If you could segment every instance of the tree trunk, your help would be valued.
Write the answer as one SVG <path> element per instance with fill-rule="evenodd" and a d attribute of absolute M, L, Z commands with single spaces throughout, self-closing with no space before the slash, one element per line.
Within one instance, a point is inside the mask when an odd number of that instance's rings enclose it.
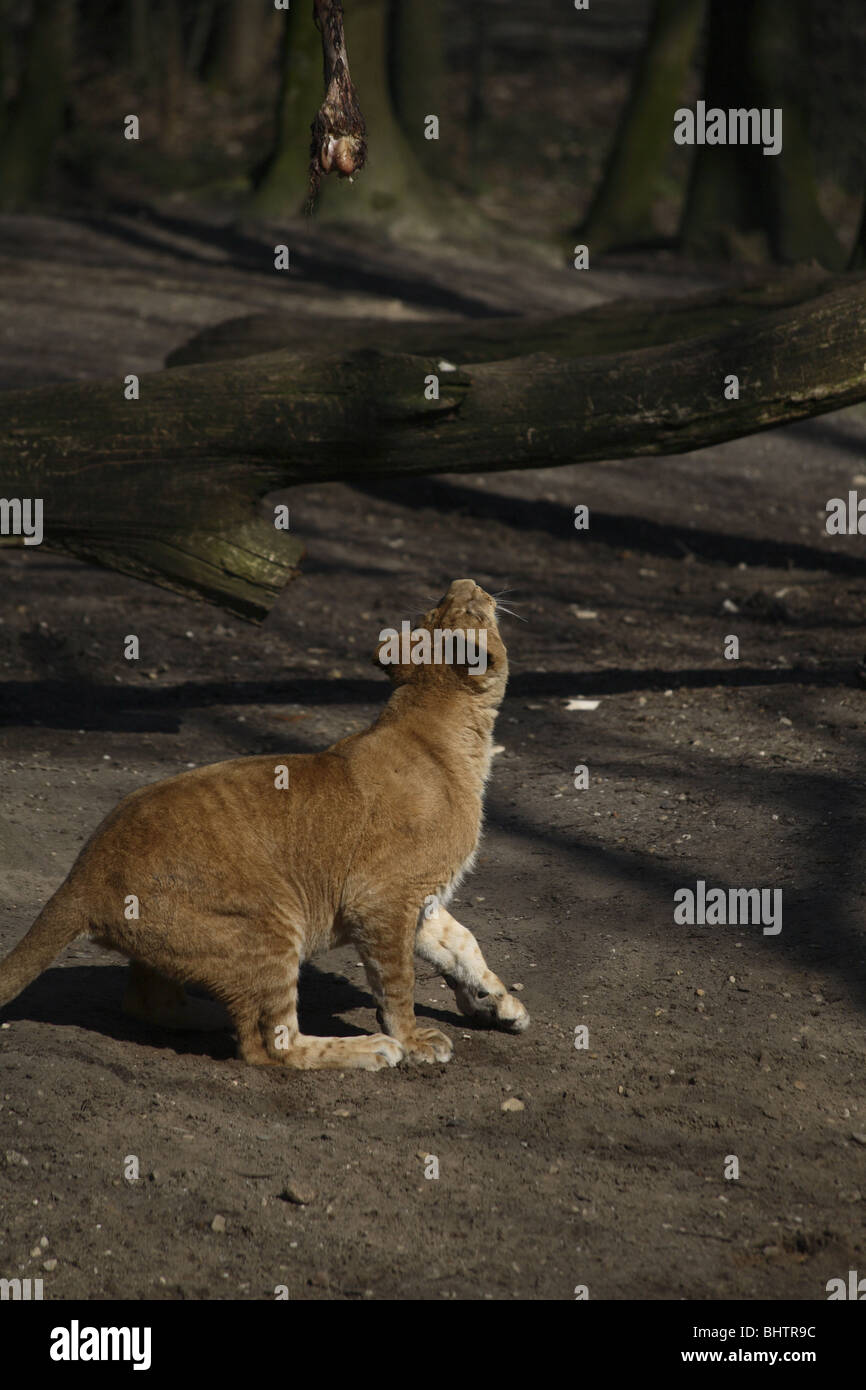
<path fill-rule="evenodd" d="M 433 184 L 416 160 L 395 116 L 388 84 L 388 0 L 354 0 L 346 16 L 346 37 L 352 76 L 367 128 L 368 159 L 363 172 L 350 184 L 344 180 L 325 180 L 321 190 L 318 213 L 328 219 L 394 224 L 399 222 L 416 230 L 427 230 L 436 218 L 436 197 Z"/>
<path fill-rule="evenodd" d="M 209 64 L 209 56 L 217 40 L 217 30 L 218 13 L 217 0 L 200 0 L 190 29 L 186 46 L 185 65 L 187 73 L 197 77 L 204 77 Z"/>
<path fill-rule="evenodd" d="M 129 63 L 137 80 L 146 78 L 150 69 L 151 47 L 149 0 L 126 0 L 126 25 Z"/>
<path fill-rule="evenodd" d="M 489 56 L 487 0 L 476 0 L 472 10 L 472 39 L 468 79 L 467 113 L 468 151 L 467 157 L 469 186 L 476 194 L 480 192 L 484 184 L 482 154 L 487 118 L 486 86 Z"/>
<path fill-rule="evenodd" d="M 0 449 L 5 497 L 43 498 L 45 544 L 188 594 L 200 594 L 247 617 L 262 618 L 294 569 L 300 547 L 258 511 L 258 498 L 281 486 L 359 477 L 526 468 L 690 451 L 866 399 L 866 279 L 856 277 L 789 307 L 769 309 L 746 325 L 653 347 L 596 357 L 538 350 L 537 329 L 511 326 L 511 352 L 532 352 L 445 371 L 440 348 L 425 356 L 392 350 L 393 325 L 378 328 L 390 350 L 347 347 L 333 355 L 284 350 L 234 361 L 173 369 L 142 378 L 140 401 L 126 403 L 118 383 L 64 385 L 0 395 Z M 740 378 L 740 399 L 725 400 L 724 377 L 734 371 Z M 425 378 L 440 377 L 440 398 L 425 399 Z M 454 325 L 440 325 L 443 344 L 454 335 Z"/>
<path fill-rule="evenodd" d="M 431 178 L 415 157 L 397 121 L 390 94 L 387 68 L 388 0 L 354 0 L 346 17 L 345 38 L 352 79 L 366 126 L 363 166 L 355 178 L 324 178 L 314 191 L 316 214 L 329 221 L 385 225 L 390 235 L 406 232 L 420 237 L 441 235 L 451 225 L 479 230 L 479 217 L 452 189 Z M 295 4 L 289 14 L 284 43 L 283 76 L 274 149 L 258 179 L 254 199 L 257 210 L 267 215 L 293 215 L 307 200 L 311 121 L 314 116 L 319 130 L 323 111 L 322 41 L 303 4 Z"/>
<path fill-rule="evenodd" d="M 43 0 L 36 7 L 30 33 L 21 84 L 17 100 L 7 118 L 0 143 L 0 210 L 12 211 L 25 205 L 40 194 L 51 167 L 55 144 L 63 129 L 67 87 L 72 56 L 74 13 L 74 0 Z"/>
<path fill-rule="evenodd" d="M 855 270 L 866 268 L 866 200 L 864 205 L 858 232 L 851 254 L 849 268 Z"/>
<path fill-rule="evenodd" d="M 652 212 L 672 152 L 672 113 L 684 91 L 699 34 L 706 0 L 656 0 L 647 38 L 600 186 L 580 234 L 593 251 L 649 240 L 653 234 Z"/>
<path fill-rule="evenodd" d="M 758 145 L 701 146 L 697 149 L 682 225 L 683 246 L 696 253 L 733 258 L 743 254 L 790 263 L 815 259 L 829 268 L 840 269 L 845 261 L 840 246 L 819 208 L 808 128 L 804 69 L 808 60 L 810 0 L 711 0 L 704 96 L 708 108 L 777 108 L 783 111 L 783 142 L 781 154 L 765 156 Z"/>
<path fill-rule="evenodd" d="M 183 49 L 183 37 L 178 4 L 178 0 L 161 0 L 157 32 L 159 37 L 160 109 L 159 143 L 164 152 L 171 155 L 175 145 L 178 117 L 181 103 L 185 67 Z"/>
<path fill-rule="evenodd" d="M 402 130 L 413 154 L 423 169 L 434 177 L 447 177 L 451 169 L 456 134 L 446 84 L 442 14 L 443 0 L 394 0 L 391 11 L 389 58 L 394 106 Z M 430 115 L 437 115 L 441 127 L 438 141 L 425 138 L 425 120 Z"/>
<path fill-rule="evenodd" d="M 276 12 L 261 3 L 252 3 L 248 0 L 223 0 L 216 17 L 210 55 L 207 64 L 207 79 L 214 86 L 242 93 L 249 90 L 262 70 L 268 55 L 268 41 L 271 20 Z M 308 6 L 295 0 L 294 9 L 306 10 Z"/>
<path fill-rule="evenodd" d="M 8 0 L 0 0 L 0 149 L 7 128 L 8 114 L 7 96 L 11 65 L 11 50 L 9 21 Z"/>

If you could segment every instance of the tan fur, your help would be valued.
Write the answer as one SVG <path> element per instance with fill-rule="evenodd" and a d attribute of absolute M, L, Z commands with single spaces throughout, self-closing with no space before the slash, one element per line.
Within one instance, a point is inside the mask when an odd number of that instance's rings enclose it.
<path fill-rule="evenodd" d="M 474 938 L 443 907 L 474 856 L 481 828 L 483 792 L 492 756 L 492 729 L 507 681 L 507 657 L 496 622 L 494 601 L 471 580 L 458 580 L 419 626 L 487 633 L 487 671 L 482 675 L 460 665 L 388 666 L 395 690 L 373 727 L 315 755 L 249 757 L 197 769 L 132 793 L 106 818 L 23 941 L 0 966 L 0 1006 L 12 998 L 75 936 L 87 934 L 133 960 L 125 1006 L 130 1014 L 170 1026 L 214 1026 L 204 1000 L 187 1001 L 179 985 L 195 981 L 226 1006 L 236 1029 L 240 1055 L 249 1062 L 306 1068 L 381 1068 L 404 1059 L 447 1062 L 453 1049 L 449 1038 L 437 1029 L 418 1026 L 414 1013 L 414 950 L 446 977 L 462 1011 L 516 1032 L 529 1025 L 526 1010 L 488 969 Z M 378 1005 L 382 1035 L 320 1039 L 300 1034 L 297 1017 L 297 979 L 301 961 L 349 940 L 357 947 Z M 139 900 L 139 917 L 128 921 L 123 907 L 130 894 Z M 289 787 L 274 785 L 279 765 L 289 768 Z"/>

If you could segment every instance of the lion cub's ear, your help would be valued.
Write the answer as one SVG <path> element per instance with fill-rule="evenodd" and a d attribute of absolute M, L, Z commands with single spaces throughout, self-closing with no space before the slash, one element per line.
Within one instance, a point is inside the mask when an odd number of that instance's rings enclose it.
<path fill-rule="evenodd" d="M 419 666 L 414 662 L 402 663 L 401 656 L 406 655 L 400 635 L 395 628 L 383 629 L 380 635 L 380 640 L 371 658 L 373 664 L 385 670 L 393 684 L 399 685 L 407 682 L 418 674 Z M 436 610 L 432 610 L 423 616 L 417 626 L 412 627 L 411 631 L 416 632 L 421 628 L 431 629 L 435 626 Z"/>
<path fill-rule="evenodd" d="M 496 631 L 486 628 L 472 628 L 466 627 L 467 640 L 472 637 L 476 654 L 483 656 L 483 670 L 477 660 L 472 664 L 467 662 L 455 667 L 468 686 L 475 691 L 486 691 L 503 682 L 503 677 L 507 678 L 507 656 L 504 644 Z"/>
<path fill-rule="evenodd" d="M 372 664 L 385 672 L 394 685 L 399 685 L 407 682 L 418 668 L 411 665 L 403 665 L 393 660 L 393 638 L 384 638 L 378 644 L 371 657 Z"/>

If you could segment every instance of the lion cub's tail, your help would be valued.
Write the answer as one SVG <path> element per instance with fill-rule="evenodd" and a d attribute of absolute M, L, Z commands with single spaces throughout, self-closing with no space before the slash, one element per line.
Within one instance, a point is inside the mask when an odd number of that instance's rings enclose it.
<path fill-rule="evenodd" d="M 46 905 L 22 940 L 0 964 L 0 1007 L 11 1001 L 34 979 L 45 969 L 68 943 L 88 930 L 87 918 L 63 884 Z"/>

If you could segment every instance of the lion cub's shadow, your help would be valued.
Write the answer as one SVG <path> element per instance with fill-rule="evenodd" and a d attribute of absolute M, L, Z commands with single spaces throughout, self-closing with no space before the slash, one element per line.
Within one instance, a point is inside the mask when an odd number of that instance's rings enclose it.
<path fill-rule="evenodd" d="M 236 1046 L 230 1017 L 223 1007 L 194 985 L 186 987 L 191 1001 L 202 1000 L 225 1020 L 218 1026 L 207 1030 L 167 1028 L 136 1019 L 123 1012 L 122 1003 L 128 978 L 128 966 L 87 964 L 48 969 L 5 1009 L 6 1022 L 27 1021 L 79 1028 L 121 1041 L 224 1060 L 236 1057 Z M 371 994 L 341 974 L 306 963 L 300 968 L 299 1019 L 302 1030 L 309 1034 L 348 1037 L 376 1031 L 375 1002 Z M 448 1009 L 420 1004 L 415 1009 L 419 1015 L 465 1029 L 476 1026 L 474 1021 Z M 371 1019 L 348 1020 L 341 1016 L 358 1009 L 370 1011 Z"/>

